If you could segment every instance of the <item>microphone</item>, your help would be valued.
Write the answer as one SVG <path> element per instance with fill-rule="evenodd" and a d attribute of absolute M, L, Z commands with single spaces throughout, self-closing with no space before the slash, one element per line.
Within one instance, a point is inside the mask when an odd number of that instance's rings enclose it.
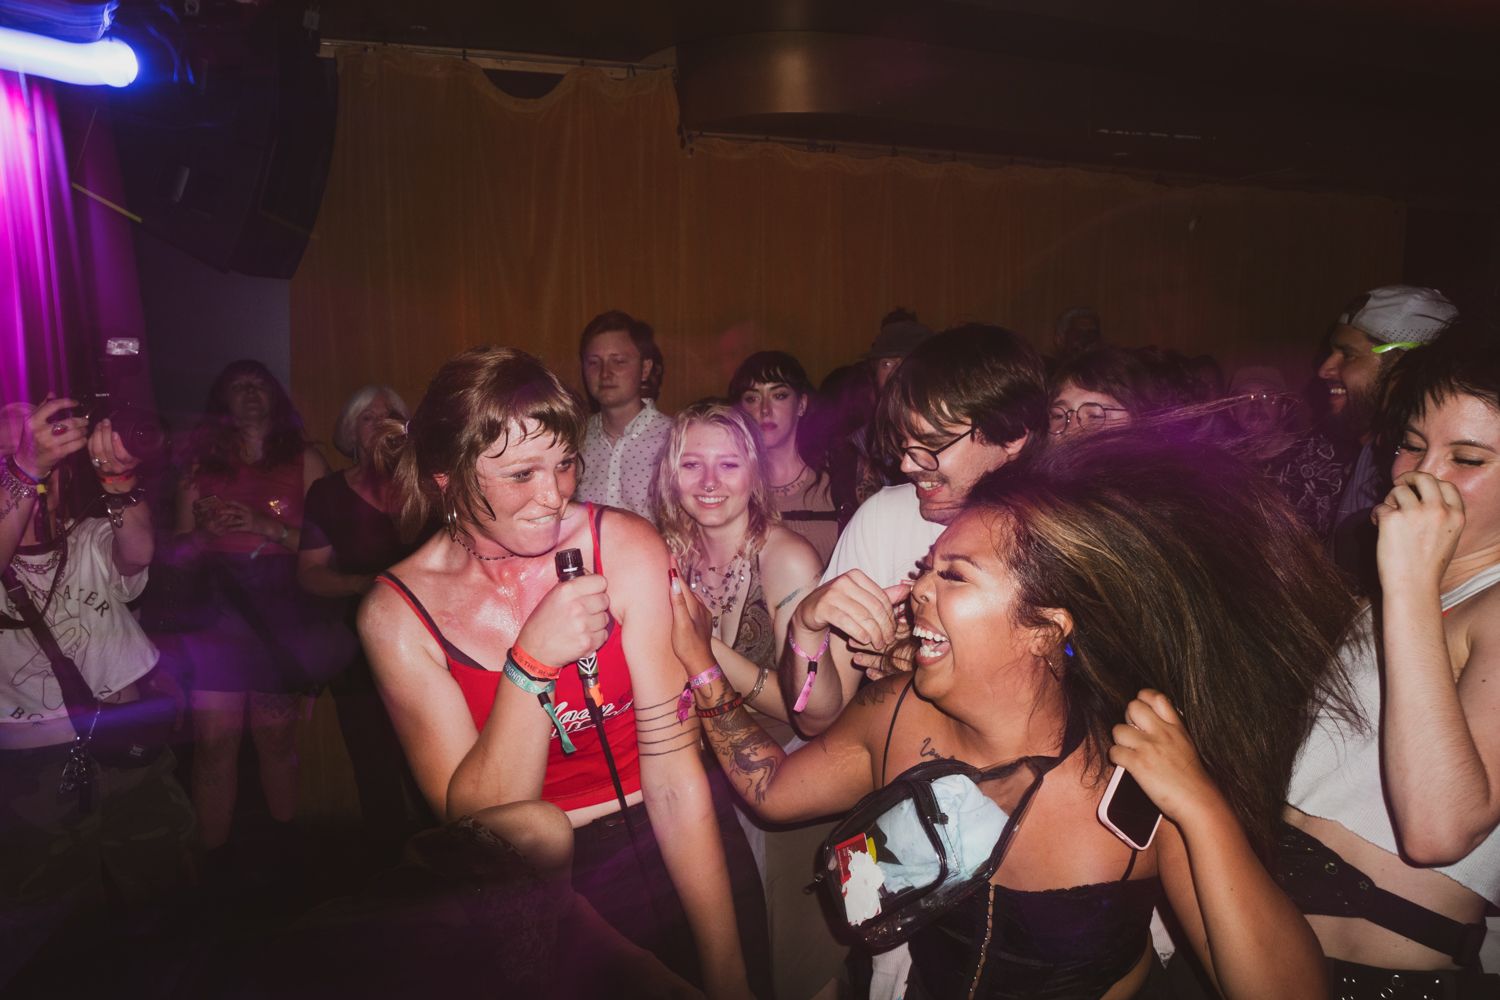
<path fill-rule="evenodd" d="M 591 711 L 602 706 L 602 695 L 599 684 L 599 673 L 596 652 L 591 652 L 578 660 L 576 664 L 579 675 L 585 689 L 587 702 Z M 581 551 L 577 548 L 569 548 L 558 551 L 555 555 L 555 568 L 560 582 L 565 582 L 584 575 L 585 571 Z M 602 722 L 596 719 L 596 725 L 602 726 Z"/>

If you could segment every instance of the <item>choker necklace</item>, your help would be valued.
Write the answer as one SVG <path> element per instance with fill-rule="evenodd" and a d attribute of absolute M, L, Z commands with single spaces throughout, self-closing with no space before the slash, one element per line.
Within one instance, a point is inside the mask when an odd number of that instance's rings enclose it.
<path fill-rule="evenodd" d="M 517 557 L 513 552 L 498 556 L 489 556 L 478 553 L 473 547 L 462 532 L 455 532 L 451 537 L 474 558 L 484 561 L 502 561 Z"/>
<path fill-rule="evenodd" d="M 804 463 L 794 478 L 783 485 L 767 484 L 768 492 L 778 496 L 785 496 L 794 492 L 796 486 L 803 478 L 809 470 L 809 467 Z"/>

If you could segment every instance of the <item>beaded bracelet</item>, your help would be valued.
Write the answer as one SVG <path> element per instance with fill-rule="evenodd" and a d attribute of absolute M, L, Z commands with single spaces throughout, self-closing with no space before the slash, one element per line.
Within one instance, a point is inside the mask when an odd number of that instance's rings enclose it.
<path fill-rule="evenodd" d="M 805 709 L 816 679 L 819 659 L 826 653 L 829 647 L 831 636 L 831 630 L 826 632 L 822 643 L 815 654 L 809 654 L 799 646 L 792 635 L 788 632 L 788 641 L 793 652 L 798 656 L 808 661 L 808 669 L 806 678 L 793 707 L 794 713 L 802 713 Z"/>
<path fill-rule="evenodd" d="M 542 682 L 532 677 L 522 670 L 508 654 L 502 671 L 506 679 L 525 692 L 535 695 L 551 721 L 560 739 L 562 752 L 571 755 L 576 749 L 558 716 L 551 699 L 556 686 L 552 681 Z"/>
<path fill-rule="evenodd" d="M 546 664 L 538 660 L 525 651 L 518 643 L 511 647 L 509 653 L 515 663 L 531 676 L 546 681 L 555 681 L 563 668 Z"/>
<path fill-rule="evenodd" d="M 724 677 L 721 667 L 716 664 L 710 668 L 690 678 L 679 697 L 677 707 L 677 716 L 679 723 L 687 720 L 692 708 L 692 692 L 698 688 L 705 686 L 713 681 Z"/>
<path fill-rule="evenodd" d="M 0 463 L 0 488 L 10 495 L 12 501 L 11 506 L 4 509 L 6 514 L 24 500 L 37 498 L 38 492 L 38 487 L 25 482 L 10 472 L 9 463 Z"/>
<path fill-rule="evenodd" d="M 708 708 L 698 708 L 697 715 L 701 718 L 713 718 L 727 714 L 742 706 L 744 697 L 736 693 L 733 697 L 718 705 Z"/>

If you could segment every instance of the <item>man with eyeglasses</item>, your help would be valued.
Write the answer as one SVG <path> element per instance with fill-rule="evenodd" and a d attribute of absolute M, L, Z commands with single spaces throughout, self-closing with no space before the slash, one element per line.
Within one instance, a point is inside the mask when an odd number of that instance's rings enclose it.
<path fill-rule="evenodd" d="M 893 374 L 878 405 L 876 431 L 889 453 L 901 455 L 901 469 L 911 481 L 882 489 L 861 506 L 841 536 L 819 587 L 806 596 L 793 615 L 780 670 L 782 690 L 791 704 L 802 694 L 808 675 L 808 655 L 827 648 L 802 710 L 795 717 L 797 728 L 808 737 L 830 726 L 857 690 L 863 671 L 879 671 L 885 649 L 906 631 L 900 616 L 917 562 L 960 511 L 974 485 L 990 471 L 1028 459 L 1046 440 L 1047 401 L 1042 360 L 1018 335 L 997 326 L 967 324 L 938 334 L 917 347 Z"/>

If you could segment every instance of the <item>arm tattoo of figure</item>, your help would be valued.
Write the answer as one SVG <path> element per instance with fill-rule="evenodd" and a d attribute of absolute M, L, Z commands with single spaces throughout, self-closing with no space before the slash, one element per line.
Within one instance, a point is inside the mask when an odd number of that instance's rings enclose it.
<path fill-rule="evenodd" d="M 783 755 L 781 748 L 755 721 L 744 707 L 739 707 L 723 716 L 705 720 L 710 746 L 721 761 L 729 765 L 729 776 L 740 786 L 743 797 L 756 804 L 764 803 L 768 787 L 774 777 Z"/>

